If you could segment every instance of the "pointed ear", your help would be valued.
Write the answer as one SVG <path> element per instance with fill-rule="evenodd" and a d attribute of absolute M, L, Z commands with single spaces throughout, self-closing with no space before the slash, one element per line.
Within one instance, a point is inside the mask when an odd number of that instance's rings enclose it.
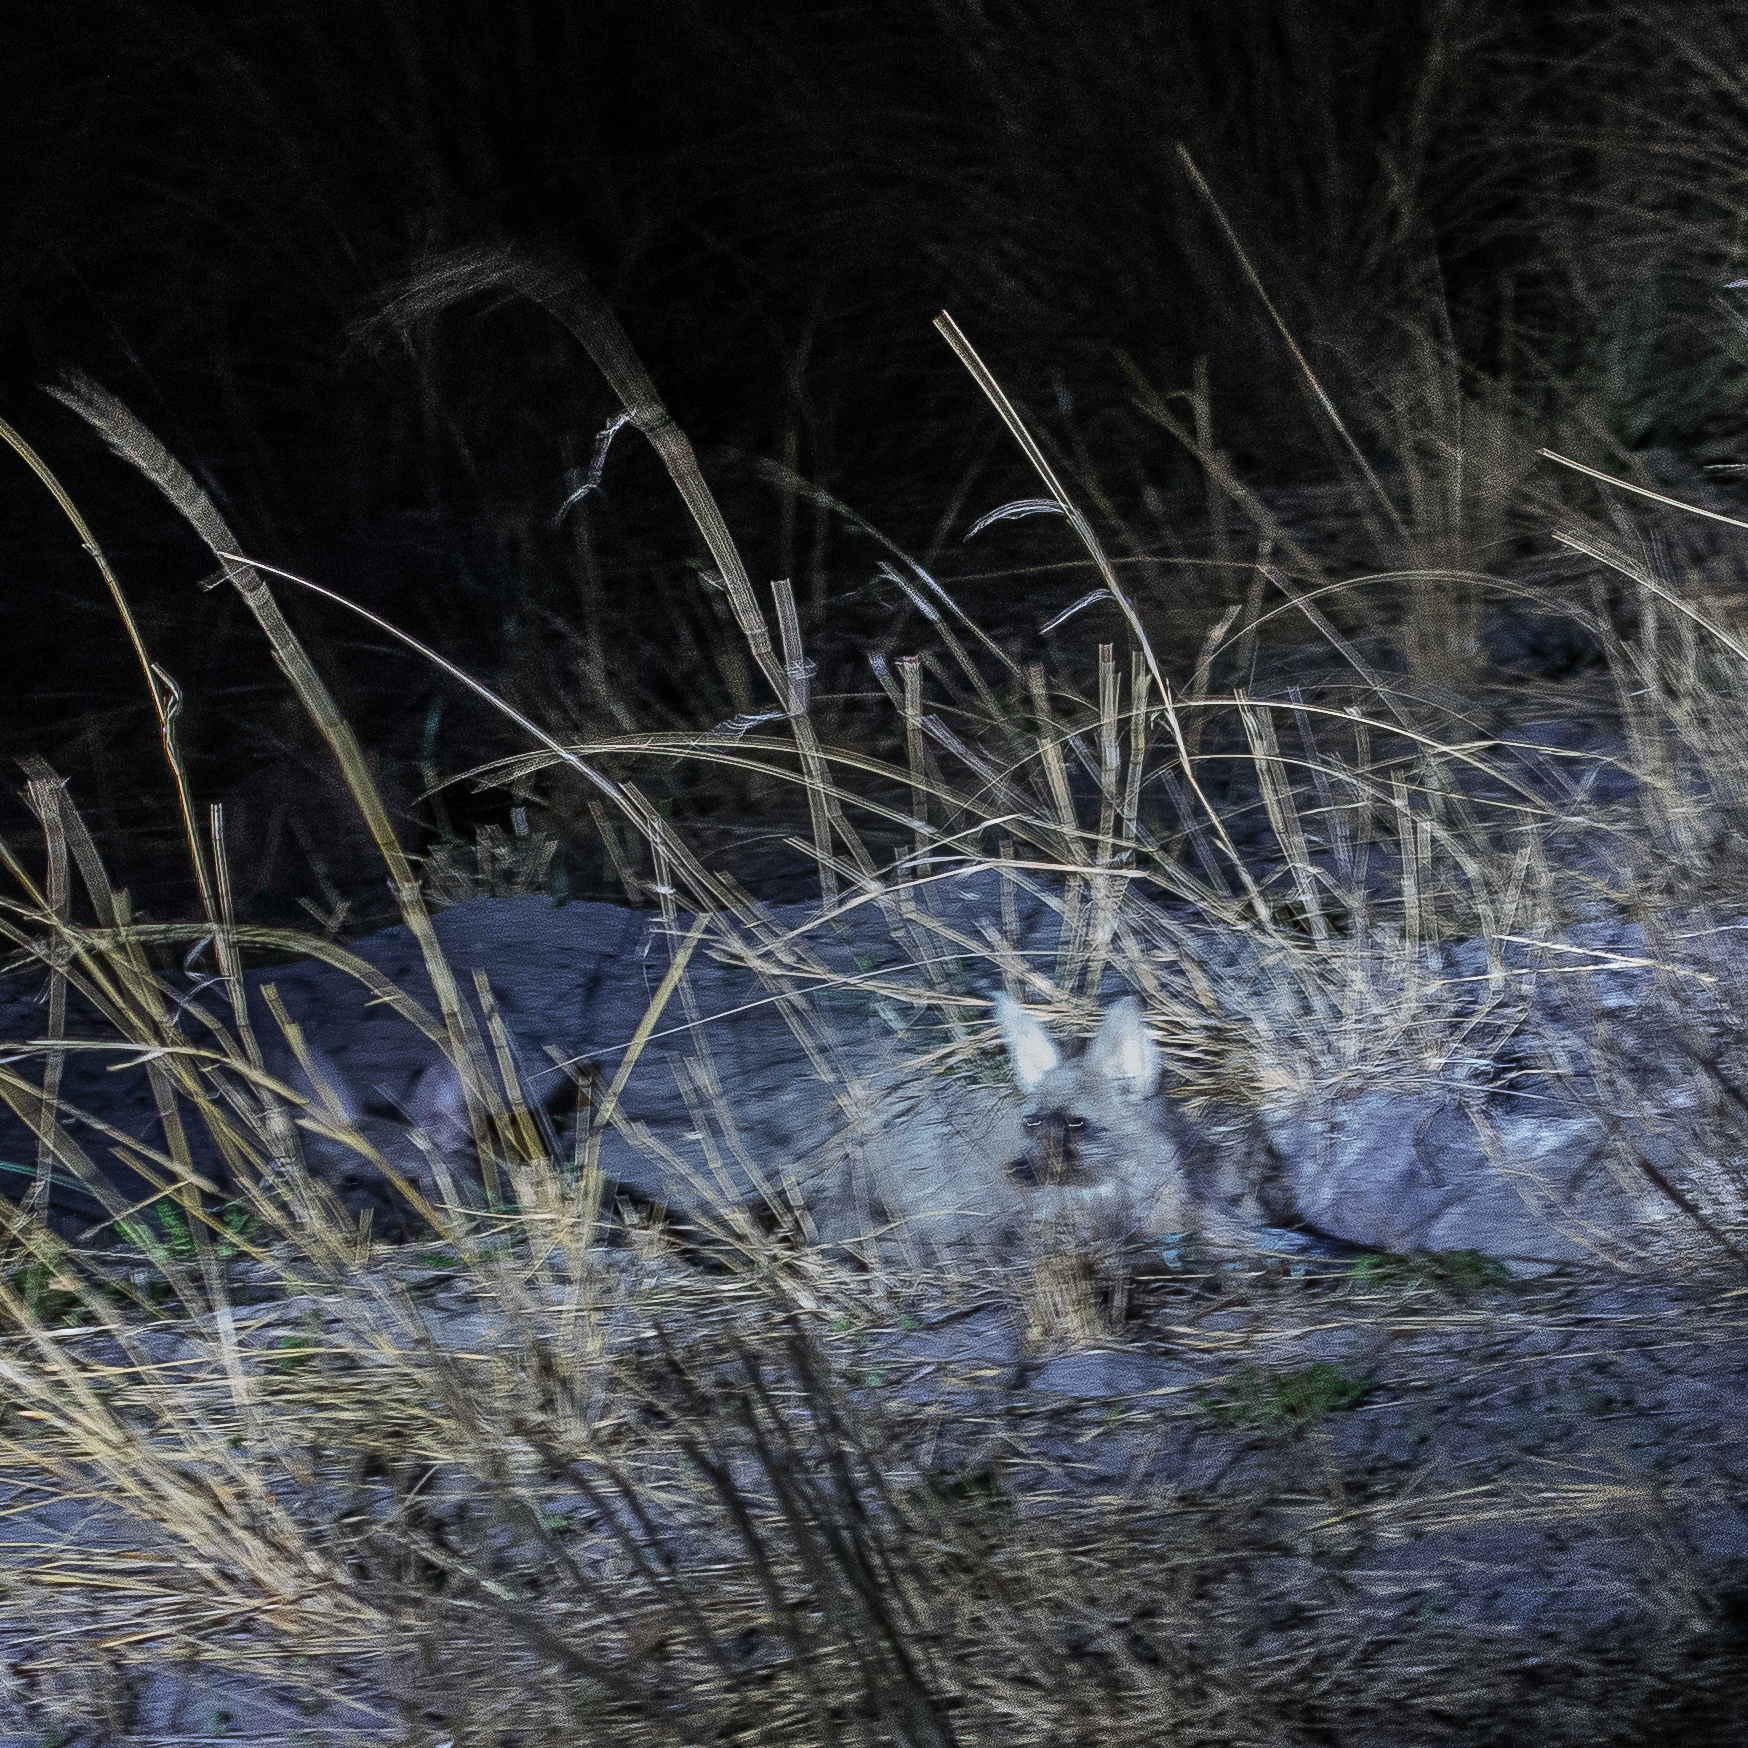
<path fill-rule="evenodd" d="M 464 1084 L 453 1063 L 444 1057 L 434 1062 L 423 1072 L 410 1097 L 407 1113 L 412 1126 L 423 1131 L 439 1146 L 450 1146 L 468 1133 L 470 1128 Z"/>
<path fill-rule="evenodd" d="M 1009 1055 L 1014 1081 L 1020 1090 L 1029 1095 L 1035 1090 L 1046 1074 L 1059 1065 L 1061 1058 L 1056 1046 L 1034 1016 L 1004 992 L 996 997 L 996 1014 Z"/>
<path fill-rule="evenodd" d="M 363 1117 L 362 1108 L 341 1072 L 326 1054 L 306 1042 L 307 1068 L 303 1060 L 294 1060 L 288 1076 L 289 1083 L 315 1106 L 318 1117 L 355 1129 Z"/>
<path fill-rule="evenodd" d="M 1147 1029 L 1138 999 L 1127 996 L 1111 1007 L 1087 1051 L 1087 1066 L 1115 1084 L 1124 1093 L 1140 1100 L 1151 1096 L 1157 1088 L 1162 1067 L 1157 1046 Z"/>

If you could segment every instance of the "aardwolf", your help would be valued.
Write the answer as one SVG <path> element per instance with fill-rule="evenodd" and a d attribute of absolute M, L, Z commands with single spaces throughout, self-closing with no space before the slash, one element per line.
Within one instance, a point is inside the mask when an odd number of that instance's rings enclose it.
<path fill-rule="evenodd" d="M 1103 1254 L 1142 1239 L 1191 1234 L 1220 1249 L 1302 1249 L 1299 1235 L 1257 1227 L 1191 1180 L 1160 1088 L 1161 1058 L 1134 997 L 1113 1004 L 1085 1051 L 1066 1057 L 1033 1014 L 1003 994 L 995 1009 L 1010 1061 L 1013 1090 L 883 1077 L 885 1094 L 796 1173 L 795 1186 L 814 1236 L 827 1243 L 858 1242 L 873 1231 L 945 1251 L 996 1250 L 1049 1238 Z M 308 1167 L 356 1210 L 373 1206 L 378 1235 L 403 1238 L 413 1233 L 377 1162 L 386 1160 L 432 1204 L 476 1199 L 479 1175 L 460 1078 L 446 1060 L 429 1064 L 399 1109 L 400 1122 L 366 1110 L 338 1067 L 310 1046 L 312 1074 L 292 1074 L 315 1121 L 302 1124 Z M 696 1182 L 632 1198 L 711 1218 L 736 1205 L 700 1199 L 709 1186 Z M 830 1101 L 817 1089 L 797 1104 L 797 1119 L 819 1118 Z M 726 1047 L 721 1052 L 729 1103 L 744 1086 Z"/>

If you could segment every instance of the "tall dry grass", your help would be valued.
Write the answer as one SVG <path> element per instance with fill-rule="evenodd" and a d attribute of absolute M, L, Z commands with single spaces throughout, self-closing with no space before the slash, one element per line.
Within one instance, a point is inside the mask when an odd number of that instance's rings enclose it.
<path fill-rule="evenodd" d="M 1074 1453 L 1051 1429 L 882 1390 L 883 1354 L 923 1323 L 1019 1303 L 1035 1329 L 1081 1316 L 1041 1302 L 1070 1277 L 996 1272 L 920 1281 L 856 1272 L 717 1212 L 702 1261 L 603 1208 L 598 1145 L 664 1002 L 685 999 L 682 955 L 604 1094 L 584 1099 L 563 1147 L 527 1098 L 490 1000 L 464 1001 L 430 927 L 430 899 L 352 733 L 274 597 L 293 577 L 251 560 L 190 474 L 113 395 L 75 378 L 58 392 L 188 520 L 259 624 L 365 821 L 437 994 L 429 1013 L 335 941 L 237 920 L 221 818 L 200 816 L 177 751 L 177 698 L 141 641 L 202 908 L 188 923 L 136 921 L 51 769 L 31 773 L 47 876 L 12 851 L 0 929 L 49 986 L 45 1037 L 11 1041 L 0 1093 L 39 1146 L 31 1180 L 7 1214 L 4 1467 L 22 1503 L 89 1501 L 125 1526 L 14 1558 L 6 1592 L 34 1647 L 15 1663 L 14 1707 L 43 1728 L 125 1731 L 129 1668 L 190 1663 L 297 1690 L 330 1740 L 394 1728 L 409 1742 L 1376 1741 L 1390 1716 L 1504 1728 L 1522 1700 L 1509 1654 L 1456 1626 L 1413 1643 L 1349 1633 L 1278 1559 L 1337 1560 L 1359 1515 L 1414 1534 L 1524 1508 L 1506 1486 L 1304 1506 L 1301 1481 L 1267 1465 L 1193 1500 L 1073 1487 Z M 878 905 L 915 952 L 905 973 L 849 981 L 873 999 L 938 1021 L 931 1072 L 972 1071 L 989 1031 L 965 965 L 1071 1024 L 1088 1024 L 1108 980 L 1141 991 L 1189 1102 L 1239 1108 L 1345 1085 L 1459 1082 L 1514 1047 L 1545 1072 L 1521 942 L 1556 953 L 1574 921 L 1608 914 L 1641 922 L 1674 1032 L 1696 934 L 1731 917 L 1741 635 L 1718 579 L 1628 550 L 1624 478 L 1611 532 L 1572 520 L 1562 538 L 1627 585 L 1583 610 L 1617 700 L 1635 787 L 1598 802 L 1599 759 L 1514 739 L 1457 687 L 1482 673 L 1481 609 L 1514 586 L 1468 564 L 1467 517 L 1504 515 L 1497 427 L 1475 468 L 1460 428 L 1363 481 L 1367 508 L 1407 557 L 1376 576 L 1296 582 L 1275 563 L 1293 530 L 1263 513 L 1213 447 L 1194 396 L 1182 431 L 1236 529 L 1258 542 L 1244 601 L 1211 625 L 1187 685 L 1158 657 L 1142 599 L 1030 421 L 949 317 L 941 333 L 1037 477 L 1037 495 L 1004 508 L 1066 521 L 1126 639 L 1098 644 L 1083 688 L 985 637 L 926 566 L 894 551 L 890 571 L 939 636 L 934 650 L 874 664 L 902 759 L 833 740 L 814 719 L 809 652 L 788 583 L 761 599 L 689 446 L 607 308 L 582 278 L 512 256 L 471 254 L 438 264 L 390 312 L 407 320 L 490 290 L 532 299 L 577 337 L 659 457 L 695 522 L 760 693 L 718 731 L 561 739 L 503 704 L 534 750 L 478 776 L 575 783 L 680 941 L 739 959 L 784 995 L 820 978 L 819 957 L 689 848 L 632 773 L 687 765 L 794 792 L 819 890 L 818 928 L 851 905 Z M 1153 1283 L 1189 1368 L 1165 1415 L 1279 1441 L 1364 1399 L 1369 1377 L 1301 1359 L 1308 1327 L 1477 1329 L 1472 1274 L 1214 1277 Z M 426 1194 L 318 1095 L 270 1075 L 240 978 L 247 953 L 318 955 L 417 1026 L 461 1075 L 486 1203 Z M 981 866 L 1052 896 L 1066 925 L 1053 964 L 956 932 L 928 904 L 932 876 Z M 94 1127 L 148 1193 L 130 1200 L 60 1105 L 59 1074 L 85 1048 L 147 1073 L 163 1132 L 159 1145 Z M 1676 1210 L 1739 1219 L 1741 1200 L 1702 1169 L 1733 1158 L 1737 1039 L 1689 1031 L 1698 1085 L 1689 1176 L 1665 1185 Z M 300 1132 L 369 1156 L 430 1231 L 429 1248 L 384 1252 L 307 1167 Z M 1408 584 L 1399 656 L 1342 622 L 1345 599 Z M 1619 1695 L 1577 1674 L 1544 1740 L 1590 1739 Z M 104 1239 L 71 1245 L 45 1217 L 58 1179 L 104 1205 Z M 1605 1102 L 1645 1092 L 1595 1025 L 1582 1079 Z M 1616 1509 L 1619 1487 L 1589 1478 L 1533 1508 L 1566 1522 Z M 102 550 L 44 464 L 10 431 L 100 564 Z M 1556 1294 L 1536 1315 L 1576 1329 L 1591 1313 Z M 1273 686 L 1268 656 L 1298 639 L 1297 677 Z M 1476 942 L 1474 972 L 1454 980 L 1444 948 Z M 174 967 L 193 948 L 212 955 L 192 992 Z M 70 998 L 96 1011 L 104 1039 L 68 1026 Z M 1713 1644 L 1691 1598 L 1681 1645 Z M 1709 977 L 1737 975 L 1714 934 Z"/>

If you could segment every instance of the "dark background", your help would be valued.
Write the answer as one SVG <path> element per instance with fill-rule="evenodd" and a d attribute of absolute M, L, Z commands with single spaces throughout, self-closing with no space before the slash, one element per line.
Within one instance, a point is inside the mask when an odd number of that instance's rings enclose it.
<path fill-rule="evenodd" d="M 581 348 L 536 308 L 481 297 L 405 334 L 370 323 L 423 260 L 460 247 L 513 245 L 582 266 L 613 307 L 704 462 L 756 579 L 794 578 L 826 725 L 865 734 L 866 650 L 920 648 L 928 629 L 875 570 L 882 549 L 832 515 L 759 479 L 759 458 L 783 460 L 930 563 L 1016 651 L 1050 654 L 1036 627 L 1090 585 L 1081 571 L 1020 572 L 1076 553 L 1062 525 L 1027 520 L 960 542 L 978 514 L 1039 488 L 930 322 L 946 306 L 1031 415 L 1119 550 L 1206 554 L 1201 470 L 1134 398 L 1185 391 L 1205 358 L 1216 439 L 1259 490 L 1340 477 L 1339 458 L 1282 341 L 1176 156 L 1190 150 L 1326 387 L 1386 475 L 1440 404 L 1503 406 L 1521 445 L 1567 442 L 1601 465 L 1660 450 L 1709 461 L 1737 454 L 1742 195 L 1744 30 L 1738 8 L 1193 0 L 892 0 L 873 4 L 511 3 L 148 4 L 16 9 L 6 24 L 0 116 L 0 411 L 56 469 L 107 549 L 159 659 L 187 695 L 182 728 L 201 801 L 223 800 L 246 915 L 291 921 L 325 878 L 368 922 L 390 909 L 320 748 L 241 607 L 175 514 L 37 386 L 74 364 L 127 401 L 204 483 L 253 555 L 310 576 L 397 622 L 568 735 L 711 725 L 766 701 L 747 682 L 724 605 L 695 575 L 703 554 L 649 449 L 622 434 L 597 494 L 559 514 L 615 405 Z M 153 915 L 186 913 L 192 898 L 147 695 L 99 578 L 50 498 L 10 454 L 1 454 L 0 757 L 42 753 L 70 780 L 116 876 Z M 522 747 L 513 731 L 364 623 L 304 597 L 285 602 L 369 749 L 415 848 L 443 822 L 417 795 L 422 753 L 448 774 Z M 1236 585 L 1226 571 L 1185 568 L 1140 603 L 1180 670 Z M 649 777 L 683 818 L 728 830 L 760 805 L 719 780 Z M 563 786 L 545 792 L 573 893 L 606 890 L 608 868 Z M 449 790 L 450 828 L 506 819 L 509 797 Z M 1087 646 L 1121 627 L 1090 617 L 1072 635 Z"/>

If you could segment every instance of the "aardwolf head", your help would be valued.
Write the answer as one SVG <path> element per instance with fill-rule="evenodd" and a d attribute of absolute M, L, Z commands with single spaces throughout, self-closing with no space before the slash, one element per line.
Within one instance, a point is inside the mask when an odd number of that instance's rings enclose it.
<path fill-rule="evenodd" d="M 302 1138 L 306 1165 L 314 1177 L 328 1185 L 354 1213 L 371 1207 L 379 1237 L 410 1236 L 405 1213 L 375 1159 L 384 1159 L 435 1207 L 447 1198 L 433 1160 L 443 1158 L 464 1188 L 477 1175 L 465 1094 L 460 1075 L 447 1059 L 435 1059 L 419 1077 L 396 1121 L 370 1112 L 338 1067 L 314 1046 L 306 1046 L 308 1065 L 294 1066 L 289 1078 L 308 1102 L 306 1108 L 321 1128 L 305 1124 Z"/>
<path fill-rule="evenodd" d="M 1033 1015 L 1005 995 L 998 998 L 997 1015 L 1010 1057 L 1015 1084 L 1027 1099 L 1024 1155 L 1012 1170 L 1022 1184 L 1035 1190 L 1081 1190 L 1090 1196 L 1119 1198 L 1144 1217 L 1163 1192 L 1182 1194 L 1180 1153 L 1164 1127 L 1156 1098 L 1160 1076 L 1160 1057 L 1135 998 L 1124 998 L 1111 1007 L 1083 1054 L 1068 1061 Z"/>

